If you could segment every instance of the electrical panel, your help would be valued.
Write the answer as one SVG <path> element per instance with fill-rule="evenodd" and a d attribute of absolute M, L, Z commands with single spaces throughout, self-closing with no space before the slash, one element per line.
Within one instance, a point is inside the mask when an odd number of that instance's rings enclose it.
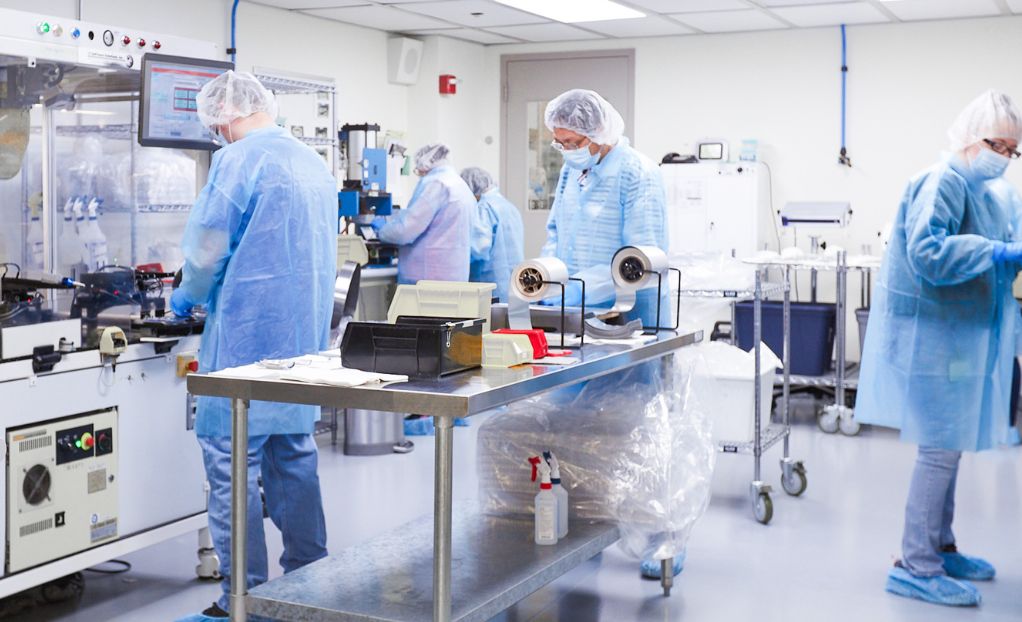
<path fill-rule="evenodd" d="M 17 572 L 118 538 L 117 450 L 117 408 L 112 408 L 7 431 L 8 456 L 7 477 L 7 572 Z"/>

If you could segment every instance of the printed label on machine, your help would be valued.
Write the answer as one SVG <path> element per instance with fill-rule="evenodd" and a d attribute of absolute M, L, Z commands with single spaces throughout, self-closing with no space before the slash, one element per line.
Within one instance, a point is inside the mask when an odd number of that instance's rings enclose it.
<path fill-rule="evenodd" d="M 93 523 L 90 527 L 90 539 L 93 544 L 97 542 L 117 536 L 117 518 L 109 518 L 105 520 Z"/>
<path fill-rule="evenodd" d="M 101 469 L 97 470 L 94 470 L 88 473 L 87 482 L 88 493 L 91 494 L 105 490 L 107 487 L 107 473 L 106 469 Z"/>

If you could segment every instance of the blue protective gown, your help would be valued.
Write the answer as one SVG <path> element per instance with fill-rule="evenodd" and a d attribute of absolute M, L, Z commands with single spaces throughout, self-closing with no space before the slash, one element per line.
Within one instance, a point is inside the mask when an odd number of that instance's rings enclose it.
<path fill-rule="evenodd" d="M 624 246 L 655 246 L 667 251 L 665 190 L 659 169 L 653 162 L 630 146 L 627 138 L 622 137 L 613 149 L 583 177 L 578 170 L 563 165 L 547 227 L 547 241 L 542 251 L 542 256 L 553 256 L 565 262 L 571 276 L 586 280 L 586 306 L 611 307 L 616 297 L 610 267 L 614 253 Z M 646 326 L 654 326 L 656 322 L 657 291 L 655 285 L 638 293 L 636 304 L 628 319 L 641 318 Z M 668 283 L 664 282 L 661 301 L 661 326 L 671 325 Z M 581 297 L 576 291 L 577 301 L 570 294 L 566 303 L 578 305 Z"/>
<path fill-rule="evenodd" d="M 1001 179 L 988 182 L 971 180 L 968 167 L 955 158 L 950 158 L 913 178 L 903 198 L 874 296 L 862 360 L 862 368 L 855 410 L 858 421 L 901 429 L 901 439 L 921 446 L 951 450 L 984 450 L 1007 441 L 1012 371 L 1019 325 L 1019 309 L 1011 294 L 1018 265 L 994 265 L 991 240 L 1012 241 L 1019 235 L 1015 226 L 1022 203 L 1013 189 Z"/>
<path fill-rule="evenodd" d="M 407 207 L 401 210 L 378 231 L 378 238 L 385 242 L 399 245 L 398 282 L 402 284 L 413 284 L 422 279 L 466 282 L 469 278 L 470 250 L 470 232 L 476 203 L 474 195 L 453 167 L 445 165 L 434 169 L 420 179 Z"/>
<path fill-rule="evenodd" d="M 201 192 L 189 217 L 182 244 L 185 260 L 181 288 L 189 304 L 207 304 L 208 314 L 199 355 L 201 373 L 252 363 L 268 358 L 287 358 L 320 351 L 327 347 L 336 272 L 336 182 L 320 156 L 279 127 L 273 126 L 256 131 L 214 153 L 208 181 Z M 316 407 L 251 401 L 248 432 L 253 436 L 275 434 L 311 434 L 320 409 Z M 226 398 L 198 398 L 196 431 L 199 436 L 229 436 L 231 432 L 230 403 Z"/>
<path fill-rule="evenodd" d="M 502 302 L 507 302 L 508 290 L 512 271 L 524 260 L 523 241 L 524 234 L 522 218 L 519 210 L 494 187 L 482 194 L 478 202 L 473 223 L 471 251 L 470 280 L 474 282 L 496 283 L 494 295 Z"/>

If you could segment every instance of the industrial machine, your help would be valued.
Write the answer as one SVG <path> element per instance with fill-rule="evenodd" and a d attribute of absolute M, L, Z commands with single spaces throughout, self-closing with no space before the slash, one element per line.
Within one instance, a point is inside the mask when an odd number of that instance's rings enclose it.
<path fill-rule="evenodd" d="M 342 190 L 338 193 L 339 203 L 339 244 L 340 260 L 353 260 L 364 265 L 387 266 L 392 264 L 397 256 L 397 248 L 376 239 L 372 229 L 368 226 L 377 216 L 390 216 L 394 208 L 391 195 L 387 190 L 388 159 L 393 155 L 403 155 L 403 148 L 393 144 L 389 150 L 378 146 L 380 128 L 379 124 L 343 124 L 339 135 L 342 153 L 347 162 L 346 175 Z"/>
<path fill-rule="evenodd" d="M 196 90 L 232 65 L 217 60 L 223 53 L 216 44 L 69 19 L 0 9 L 0 222 L 0 403 L 0 416 L 8 457 L 0 493 L 7 511 L 0 518 L 6 553 L 0 577 L 0 598 L 190 531 L 200 535 L 200 575 L 214 577 L 217 567 L 206 530 L 206 490 L 201 454 L 193 434 L 194 409 L 183 382 L 197 354 L 202 317 L 182 321 L 164 314 L 172 274 L 182 263 L 179 244 L 191 205 L 206 176 L 212 140 L 195 115 Z"/>

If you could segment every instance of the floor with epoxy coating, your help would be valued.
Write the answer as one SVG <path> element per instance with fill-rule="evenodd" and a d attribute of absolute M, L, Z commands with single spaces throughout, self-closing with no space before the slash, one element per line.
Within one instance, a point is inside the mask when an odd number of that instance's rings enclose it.
<path fill-rule="evenodd" d="M 1003 622 L 1022 620 L 1022 450 L 1008 449 L 964 456 L 958 486 L 956 531 L 962 551 L 984 556 L 998 567 L 998 579 L 980 585 L 984 601 L 979 609 L 951 609 L 898 598 L 883 592 L 884 577 L 899 548 L 903 509 L 915 448 L 901 444 L 891 432 L 867 429 L 856 438 L 826 435 L 807 422 L 794 427 L 792 456 L 805 460 L 810 484 L 803 498 L 791 498 L 779 490 L 778 446 L 764 458 L 765 480 L 774 485 L 775 517 L 768 527 L 752 520 L 746 493 L 753 466 L 750 456 L 719 455 L 712 504 L 691 535 L 687 565 L 670 598 L 663 598 L 658 583 L 640 579 L 637 564 L 613 547 L 495 618 L 495 622 L 684 621 L 746 620 L 788 622 L 793 620 L 938 622 L 964 619 Z M 354 545 L 432 511 L 433 438 L 417 438 L 414 453 L 370 458 L 348 457 L 322 437 L 320 470 L 332 552 Z M 204 608 L 218 595 L 219 586 L 194 579 L 196 538 L 188 535 L 126 556 L 134 568 L 126 574 L 110 576 L 88 573 L 85 594 L 78 603 L 57 605 L 14 618 L 15 622 L 169 621 Z M 473 499 L 476 490 L 474 439 L 480 421 L 474 418 L 472 427 L 455 429 L 455 500 Z M 280 538 L 267 521 L 271 561 L 280 556 Z"/>

